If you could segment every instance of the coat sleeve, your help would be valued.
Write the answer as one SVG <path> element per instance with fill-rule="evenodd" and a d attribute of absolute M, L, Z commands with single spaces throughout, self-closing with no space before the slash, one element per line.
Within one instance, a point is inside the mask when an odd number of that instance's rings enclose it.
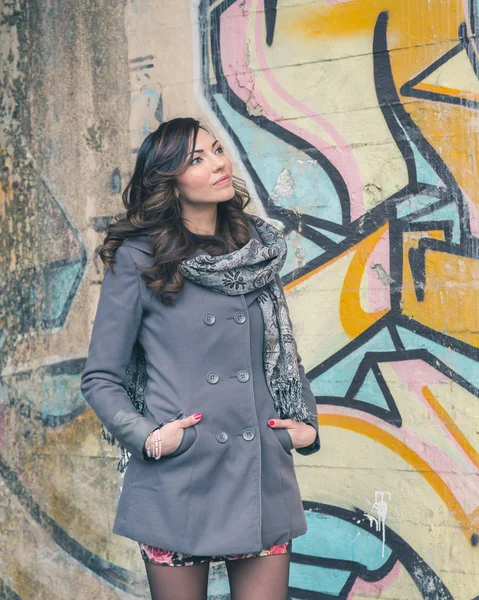
<path fill-rule="evenodd" d="M 125 373 L 141 324 L 143 309 L 140 298 L 138 273 L 127 247 L 122 245 L 115 251 L 114 275 L 109 269 L 105 270 L 91 336 L 86 364 L 81 376 L 80 389 L 85 399 L 109 432 L 134 456 L 148 462 L 155 459 L 148 457 L 144 449 L 144 444 L 149 434 L 159 426 L 155 421 L 140 414 L 132 404 L 124 386 Z"/>
<path fill-rule="evenodd" d="M 317 415 L 317 409 L 316 400 L 309 381 L 306 375 L 301 356 L 297 349 L 297 359 L 299 372 L 302 384 L 302 395 L 305 403 L 310 410 L 312 414 Z M 311 445 L 294 449 L 300 454 L 305 455 L 309 455 L 319 451 L 320 447 L 319 430 L 318 420 L 306 419 L 303 421 L 313 426 L 316 430 L 316 438 Z M 287 302 L 284 290 L 280 276 L 277 273 L 276 278 L 286 304 L 287 306 Z"/>

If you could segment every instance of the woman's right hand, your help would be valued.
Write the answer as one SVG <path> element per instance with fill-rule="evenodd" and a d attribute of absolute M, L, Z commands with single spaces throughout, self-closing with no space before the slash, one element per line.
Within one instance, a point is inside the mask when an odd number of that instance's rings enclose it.
<path fill-rule="evenodd" d="M 165 456 L 172 453 L 178 448 L 182 441 L 184 434 L 183 429 L 190 427 L 198 423 L 202 416 L 200 413 L 167 423 L 160 428 L 161 446 L 161 456 Z M 150 433 L 145 442 L 144 448 L 147 453 L 150 448 L 150 455 L 154 456 L 154 439 L 156 435 L 155 430 Z"/>

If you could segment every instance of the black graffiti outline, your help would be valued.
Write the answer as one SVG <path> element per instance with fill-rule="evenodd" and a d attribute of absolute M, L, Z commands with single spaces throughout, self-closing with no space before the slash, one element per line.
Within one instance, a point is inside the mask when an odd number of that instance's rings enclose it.
<path fill-rule="evenodd" d="M 391 286 L 391 311 L 353 341 L 306 374 L 310 381 L 360 347 L 379 332 L 387 328 L 396 349 L 393 353 L 370 353 L 363 358 L 362 368 L 373 364 L 372 357 L 376 361 L 414 359 L 420 359 L 439 371 L 477 397 L 479 389 L 439 359 L 434 352 L 423 348 L 405 350 L 396 326 L 402 327 L 444 348 L 448 348 L 479 363 L 479 350 L 462 341 L 435 330 L 402 313 L 401 309 L 404 231 L 417 231 L 440 230 L 444 232 L 444 240 L 436 241 L 421 241 L 421 251 L 426 252 L 428 248 L 438 248 L 442 251 L 475 257 L 477 253 L 475 242 L 471 242 L 468 217 L 461 193 L 447 167 L 418 130 L 410 117 L 399 104 L 399 99 L 389 96 L 389 104 L 378 99 L 395 139 L 403 135 L 403 142 L 407 141 L 402 129 L 395 128 L 397 124 L 405 126 L 400 117 L 406 118 L 409 125 L 408 136 L 438 175 L 446 184 L 446 188 L 427 185 L 428 194 L 439 194 L 441 205 L 452 203 L 458 205 L 461 240 L 459 244 L 452 244 L 452 233 L 453 223 L 449 220 L 435 220 L 413 223 L 413 219 L 433 213 L 438 208 L 437 203 L 421 209 L 402 219 L 390 218 L 391 254 L 391 276 L 395 282 Z M 387 12 L 379 16 L 375 33 L 376 52 L 386 52 L 386 34 Z M 352 403 L 351 394 L 349 398 L 316 397 L 317 404 L 333 404 L 358 409 L 358 401 Z M 398 198 L 406 198 L 411 191 L 420 189 L 415 178 L 412 182 L 392 198 L 394 204 L 390 203 L 386 213 L 389 218 L 393 214 Z M 360 409 L 391 422 L 381 410 L 363 403 Z M 404 157 L 407 163 L 411 162 L 412 153 L 404 142 L 402 146 Z M 390 68 L 385 70 L 383 63 L 381 76 L 383 87 L 386 82 L 385 72 L 392 79 Z M 351 382 L 350 392 L 360 376 L 358 368 Z M 397 410 L 393 398 L 386 395 L 386 402 Z M 416 175 L 416 169 L 408 168 L 408 173 Z M 380 60 L 384 63 L 386 55 L 382 54 Z M 393 114 L 393 108 L 403 115 Z M 378 35 L 383 43 L 379 44 Z"/>
<path fill-rule="evenodd" d="M 86 357 L 81 358 L 67 359 L 51 364 L 42 366 L 39 370 L 35 369 L 30 369 L 14 373 L 0 377 L 0 384 L 7 391 L 9 400 L 9 406 L 17 412 L 26 418 L 40 421 L 44 427 L 60 427 L 79 417 L 88 409 L 88 405 L 85 400 L 81 397 L 76 407 L 69 412 L 59 415 L 51 414 L 37 410 L 34 403 L 28 404 L 23 402 L 18 398 L 15 390 L 21 381 L 28 382 L 35 373 L 39 380 L 63 375 L 74 376 L 80 375 L 84 368 L 86 363 Z"/>
<path fill-rule="evenodd" d="M 414 97 L 427 100 L 461 106 L 472 109 L 479 109 L 479 101 L 459 96 L 455 96 L 445 93 L 424 90 L 414 87 L 442 66 L 461 52 L 465 51 L 475 75 L 479 78 L 479 67 L 478 60 L 471 41 L 468 35 L 466 23 L 462 21 L 458 28 L 458 37 L 459 43 L 448 51 L 413 78 L 401 86 L 400 93 L 404 96 Z"/>
<path fill-rule="evenodd" d="M 336 244 L 329 244 L 324 253 L 287 276 L 284 281 L 289 282 L 331 261 L 375 231 L 382 225 L 389 222 L 391 241 L 391 311 L 349 344 L 307 374 L 311 380 L 319 368 L 325 368 L 332 358 L 336 362 L 350 353 L 352 347 L 359 347 L 377 332 L 387 329 L 397 352 L 392 352 L 387 356 L 396 360 L 407 358 L 424 360 L 460 384 L 469 385 L 469 390 L 477 395 L 478 390 L 430 352 L 424 349 L 406 350 L 396 327 L 400 326 L 437 343 L 444 347 L 454 348 L 466 356 L 478 360 L 477 354 L 469 345 L 429 328 L 402 314 L 401 307 L 404 237 L 405 231 L 424 231 L 438 229 L 444 232 L 444 242 L 451 244 L 453 223 L 449 219 L 414 223 L 415 219 L 431 214 L 441 207 L 452 203 L 456 205 L 459 214 L 460 244 L 465 244 L 470 234 L 468 212 L 461 192 L 450 171 L 435 150 L 424 137 L 401 104 L 393 82 L 386 35 L 387 11 L 379 15 L 375 28 L 373 48 L 375 79 L 379 105 L 392 134 L 404 158 L 409 178 L 408 185 L 353 223 L 343 219 L 342 236 L 346 228 L 346 238 Z M 267 198 L 267 194 L 238 139 L 225 121 L 213 97 L 213 92 L 221 92 L 224 98 L 230 90 L 221 72 L 216 71 L 217 87 L 209 87 L 205 72 L 205 94 L 213 110 L 234 140 L 258 190 L 261 198 Z M 301 222 L 303 232 L 310 225 L 315 226 L 310 215 L 302 214 L 298 218 L 289 211 L 272 206 L 266 200 L 264 204 L 269 216 L 282 219 L 286 227 L 294 227 Z M 445 186 L 419 182 L 414 155 L 408 139 L 414 143 L 418 151 L 433 169 Z M 437 197 L 437 202 L 417 210 L 399 219 L 397 215 L 397 208 L 399 203 L 418 193 Z M 216 29 L 216 36 L 212 35 L 213 56 L 219 59 L 219 14 L 234 2 L 228 0 L 212 17 L 212 27 Z M 269 128 L 269 122 L 263 124 L 263 118 L 244 114 L 243 105 L 238 106 L 230 97 L 230 106 L 242 115 L 283 140 L 283 130 L 278 132 Z M 384 361 L 385 353 L 377 352 L 364 357 L 360 367 L 366 369 L 367 360 Z M 207 27 L 202 28 L 203 52 L 207 57 L 205 39 Z M 325 597 L 309 592 L 311 598 Z M 444 598 L 452 598 L 446 589 Z M 433 599 L 424 590 L 424 597 Z M 336 399 L 344 405 L 345 398 Z M 321 405 L 321 398 L 317 396 L 317 403 Z M 344 198 L 337 192 L 342 203 Z M 312 241 L 321 239 L 311 236 Z M 322 222 L 322 228 L 328 230 Z"/>
<path fill-rule="evenodd" d="M 214 93 L 220 93 L 225 100 L 233 110 L 263 130 L 317 161 L 320 166 L 327 174 L 340 202 L 342 214 L 342 224 L 349 224 L 351 220 L 349 191 L 345 182 L 338 169 L 317 149 L 312 147 L 302 139 L 262 116 L 253 116 L 246 111 L 244 102 L 237 97 L 230 88 L 223 71 L 221 61 L 220 40 L 220 15 L 238 0 L 226 0 L 214 8 L 208 16 L 210 0 L 201 0 L 198 11 L 199 15 L 203 72 L 203 85 L 205 97 L 214 113 L 233 141 L 248 172 L 262 200 L 268 215 L 272 218 L 284 220 L 288 209 L 281 209 L 272 202 L 257 172 L 240 140 L 223 114 L 214 97 Z M 211 44 L 211 57 L 216 83 L 212 86 L 209 79 L 208 67 L 210 58 L 208 50 Z M 271 18 L 272 9 L 266 15 L 267 20 Z M 297 225 L 297 219 L 293 219 L 293 224 Z M 289 211 L 293 216 L 295 211 Z M 208 31 L 210 36 L 208 45 Z"/>
<path fill-rule="evenodd" d="M 415 286 L 415 291 L 418 302 L 424 301 L 427 282 L 426 279 L 426 253 L 430 251 L 447 254 L 449 256 L 453 255 L 468 258 L 479 259 L 479 239 L 472 237 L 464 248 L 457 244 L 453 244 L 450 240 L 440 240 L 432 238 L 423 238 L 419 240 L 418 247 L 409 249 L 409 260 Z"/>
<path fill-rule="evenodd" d="M 292 563 L 318 565 L 345 570 L 355 567 L 354 579 L 350 577 L 338 596 L 333 596 L 326 594 L 290 587 L 290 593 L 300 600 L 346 600 L 357 577 L 365 581 L 372 582 L 381 581 L 391 570 L 398 560 L 412 579 L 425 600 L 454 600 L 452 595 L 440 578 L 408 543 L 385 524 L 387 545 L 391 552 L 391 556 L 380 569 L 370 572 L 361 564 L 339 559 L 325 559 L 301 555 L 294 552 L 294 541 L 291 559 Z M 332 505 L 310 501 L 303 501 L 304 510 L 314 512 L 341 519 L 364 531 L 382 541 L 382 533 L 370 527 L 370 523 L 361 509 L 350 510 Z"/>

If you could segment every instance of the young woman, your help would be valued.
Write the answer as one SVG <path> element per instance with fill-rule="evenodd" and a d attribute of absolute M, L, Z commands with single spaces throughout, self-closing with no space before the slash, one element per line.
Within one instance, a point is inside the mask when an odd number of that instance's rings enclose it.
<path fill-rule="evenodd" d="M 266 221 L 244 210 L 252 199 L 232 174 L 232 164 L 220 142 L 194 118 L 177 118 L 161 124 L 141 145 L 132 177 L 123 195 L 127 215 L 109 226 L 100 255 L 106 267 L 81 386 L 82 393 L 107 430 L 130 455 L 112 532 L 137 541 L 145 564 L 153 600 L 198 600 L 206 598 L 209 562 L 225 560 L 233 600 L 281 600 L 287 598 L 291 540 L 305 533 L 307 528 L 291 450 L 307 455 L 319 450 L 316 404 L 297 349 L 279 272 L 286 258 L 287 247 L 282 233 Z M 142 349 L 145 374 L 143 406 L 132 403 L 126 377 L 135 347 Z"/>

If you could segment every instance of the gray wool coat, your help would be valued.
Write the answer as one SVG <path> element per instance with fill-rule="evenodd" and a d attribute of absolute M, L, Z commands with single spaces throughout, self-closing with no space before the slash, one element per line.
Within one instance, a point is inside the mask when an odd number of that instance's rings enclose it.
<path fill-rule="evenodd" d="M 135 265 L 151 266 L 152 250 L 145 234 L 126 239 L 116 252 L 115 274 L 105 270 L 85 368 L 81 376 L 80 391 L 103 424 L 131 454 L 117 508 L 113 533 L 165 549 L 196 555 L 218 555 L 251 553 L 305 534 L 307 527 L 294 466 L 292 438 L 286 429 L 272 429 L 267 423 L 270 418 L 278 418 L 266 381 L 262 362 L 263 326 L 260 305 L 255 301 L 260 289 L 238 296 L 223 295 L 186 280 L 174 306 L 166 306 L 153 296 L 140 277 Z M 185 429 L 182 441 L 174 452 L 157 460 L 147 457 L 143 445 L 150 432 L 165 423 L 198 412 L 204 416 L 197 424 Z M 145 397 L 147 407 L 143 416 L 134 409 L 122 384 L 134 343 L 138 339 L 144 349 L 148 382 Z M 303 398 L 315 415 L 316 402 L 298 353 L 298 361 L 303 387 Z M 310 446 L 295 450 L 306 456 L 319 450 L 318 424 L 315 419 L 316 441 Z M 254 225 L 250 220 L 250 234 L 260 240 Z M 207 252 L 198 247 L 193 255 Z"/>

